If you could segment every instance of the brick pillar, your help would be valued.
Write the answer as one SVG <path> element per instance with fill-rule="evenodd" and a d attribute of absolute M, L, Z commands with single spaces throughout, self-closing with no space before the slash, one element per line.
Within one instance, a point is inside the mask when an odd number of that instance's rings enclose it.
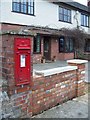
<path fill-rule="evenodd" d="M 76 59 L 72 59 L 74 60 L 69 60 L 67 61 L 69 65 L 73 66 L 77 66 L 78 67 L 77 72 L 77 80 L 76 84 L 77 96 L 80 96 L 85 94 L 85 81 L 86 77 L 85 79 L 86 75 L 85 72 L 86 74 L 86 70 L 85 67 L 87 62 L 88 64 L 88 61 L 84 60 Z"/>
<path fill-rule="evenodd" d="M 0 43 L 1 43 L 2 43 L 2 47 L 1 44 L 0 45 L 1 50 L 2 50 L 0 54 L 0 66 L 1 64 L 0 69 L 0 77 L 1 77 L 2 74 L 2 78 L 0 78 L 0 101 L 1 102 L 2 99 L 2 107 L 0 103 L 0 108 L 1 107 L 5 109 L 0 109 L 0 119 L 1 117 L 4 118 L 11 118 L 15 117 L 13 118 L 28 117 L 28 116 L 30 117 L 32 116 L 32 112 L 31 108 L 32 104 L 31 105 L 32 99 L 31 83 L 32 79 L 32 74 L 33 70 L 32 72 L 33 67 L 32 52 L 31 55 L 31 79 L 30 84 L 28 84 L 16 86 L 15 79 L 14 71 L 15 69 L 14 49 L 14 38 L 30 38 L 30 39 L 32 43 L 32 37 L 30 36 L 20 35 L 4 34 L 6 35 L 2 35 L 2 39 L 0 39 Z M 2 85 L 1 87 L 1 83 L 2 81 Z M 1 93 L 2 91 L 2 95 Z"/>

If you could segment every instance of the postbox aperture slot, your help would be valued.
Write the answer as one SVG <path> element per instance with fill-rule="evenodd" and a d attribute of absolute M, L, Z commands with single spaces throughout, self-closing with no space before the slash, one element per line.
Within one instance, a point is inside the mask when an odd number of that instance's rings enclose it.
<path fill-rule="evenodd" d="M 18 47 L 18 50 L 30 50 L 30 47 Z"/>

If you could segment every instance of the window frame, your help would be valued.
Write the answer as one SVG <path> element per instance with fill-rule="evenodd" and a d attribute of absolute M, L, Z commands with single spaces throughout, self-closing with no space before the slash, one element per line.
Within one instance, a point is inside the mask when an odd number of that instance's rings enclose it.
<path fill-rule="evenodd" d="M 89 27 L 89 18 L 88 14 L 81 13 L 81 26 L 85 27 Z M 83 22 L 83 23 L 82 24 L 82 22 Z"/>
<path fill-rule="evenodd" d="M 68 37 L 66 38 L 63 36 L 62 35 L 59 39 L 59 53 L 73 53 L 74 52 L 74 39 L 72 37 Z M 61 47 L 60 42 L 60 38 L 63 38 L 64 42 L 63 43 L 64 45 L 63 50 L 60 50 Z M 69 42 L 69 49 L 68 51 L 66 45 L 67 43 L 67 39 Z M 69 41 L 72 41 L 73 43 L 72 49 L 73 48 L 72 50 L 70 50 L 71 48 L 71 44 L 70 46 L 71 42 Z"/>
<path fill-rule="evenodd" d="M 63 36 L 62 35 L 59 39 L 59 53 L 64 52 L 65 52 L 65 37 Z M 64 46 L 62 51 L 61 48 L 60 41 L 61 43 L 60 39 L 63 39 L 63 42 Z"/>
<path fill-rule="evenodd" d="M 33 54 L 41 54 L 41 37 L 42 36 L 38 35 L 34 37 L 33 42 Z M 40 37 L 39 41 L 40 39 L 39 44 L 39 48 L 40 46 L 39 51 L 38 53 L 34 48 L 35 46 L 35 40 L 37 43 L 37 37 Z M 36 44 L 36 46 L 37 46 L 37 45 Z"/>
<path fill-rule="evenodd" d="M 69 23 L 71 23 L 72 19 L 71 15 L 72 17 L 71 9 L 65 7 L 59 6 L 59 17 L 59 21 Z M 62 19 L 60 19 L 60 16 L 62 16 Z M 62 9 L 62 13 L 60 10 L 60 9 Z M 67 20 L 63 20 L 65 19 L 65 16 Z M 66 10 L 66 14 L 65 12 Z M 70 19 L 70 20 L 69 21 L 69 19 Z"/>
<path fill-rule="evenodd" d="M 12 12 L 21 13 L 21 14 L 30 15 L 34 16 L 35 8 L 35 4 L 34 0 L 33 1 L 33 7 L 31 4 L 29 5 L 29 0 L 26 0 L 26 4 L 25 5 L 24 0 L 23 1 L 22 3 L 21 0 L 17 0 L 19 1 L 17 2 L 14 1 L 16 0 L 12 0 Z M 22 9 L 23 8 L 23 10 L 24 10 L 25 7 L 24 7 L 21 8 L 21 6 L 27 6 L 26 7 L 26 13 L 23 11 L 22 11 Z M 18 9 L 13 8 L 18 6 L 17 5 L 17 3 L 19 7 L 19 11 L 16 10 Z M 31 11 L 29 14 L 29 8 L 27 7 L 30 7 L 30 11 L 32 7 L 32 12 L 33 10 L 32 14 Z M 14 4 L 16 3 L 16 6 Z"/>

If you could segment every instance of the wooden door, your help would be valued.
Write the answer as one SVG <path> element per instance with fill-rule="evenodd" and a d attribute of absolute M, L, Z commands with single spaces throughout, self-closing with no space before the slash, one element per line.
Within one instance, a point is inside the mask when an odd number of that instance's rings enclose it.
<path fill-rule="evenodd" d="M 46 60 L 50 60 L 51 56 L 51 45 L 50 38 L 49 37 L 45 37 L 44 40 L 44 55 Z"/>

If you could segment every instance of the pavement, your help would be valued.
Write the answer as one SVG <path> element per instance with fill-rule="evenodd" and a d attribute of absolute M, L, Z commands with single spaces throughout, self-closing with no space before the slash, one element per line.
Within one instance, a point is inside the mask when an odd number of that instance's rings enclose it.
<path fill-rule="evenodd" d="M 63 67 L 68 65 L 66 61 L 60 61 L 52 62 L 48 61 L 45 63 L 33 64 L 33 69 L 38 70 L 43 70 L 55 68 L 59 67 Z"/>
<path fill-rule="evenodd" d="M 46 111 L 45 111 L 41 114 L 39 114 L 35 116 L 32 117 L 34 118 L 90 118 L 89 113 L 88 105 L 89 107 L 90 103 L 90 100 L 88 103 L 88 99 L 90 99 L 90 96 L 89 98 L 87 93 L 86 95 L 79 97 L 73 99 L 67 102 L 52 108 Z"/>

